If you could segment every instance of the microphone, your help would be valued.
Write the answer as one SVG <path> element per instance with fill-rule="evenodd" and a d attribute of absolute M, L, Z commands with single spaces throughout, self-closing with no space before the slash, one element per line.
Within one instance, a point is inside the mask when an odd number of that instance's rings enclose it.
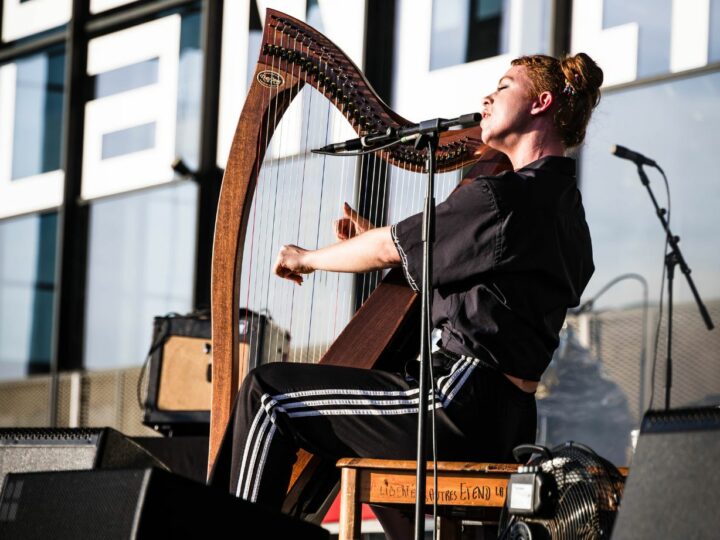
<path fill-rule="evenodd" d="M 345 151 L 349 151 L 361 149 L 364 146 L 363 141 L 364 137 L 353 139 L 343 142 L 330 144 L 323 147 L 318 150 L 319 152 L 328 153 L 336 153 Z"/>
<path fill-rule="evenodd" d="M 439 118 L 399 128 L 389 127 L 385 133 L 376 133 L 338 143 L 330 144 L 312 151 L 319 153 L 329 153 L 333 154 L 362 149 L 371 149 L 376 145 L 389 143 L 393 141 L 404 143 L 412 141 L 427 133 L 445 131 L 451 129 L 460 129 L 473 126 L 479 123 L 481 119 L 481 113 L 469 113 L 450 120 Z"/>
<path fill-rule="evenodd" d="M 388 128 L 388 133 L 374 134 L 367 135 L 357 138 L 338 143 L 334 143 L 313 151 L 314 152 L 325 153 L 337 153 L 367 148 L 379 143 L 387 141 L 389 137 L 394 135 L 394 129 L 391 134 L 390 132 L 394 128 Z"/>
<path fill-rule="evenodd" d="M 414 136 L 413 135 L 426 133 L 431 130 L 444 131 L 451 129 L 462 129 L 476 125 L 481 121 L 482 117 L 480 113 L 470 113 L 449 120 L 441 118 L 430 120 L 397 129 L 397 136 L 403 138 Z"/>
<path fill-rule="evenodd" d="M 616 156 L 625 159 L 632 161 L 639 165 L 646 165 L 654 167 L 658 167 L 657 166 L 656 162 L 646 157 L 641 154 L 619 145 L 613 145 L 611 148 L 611 153 Z"/>

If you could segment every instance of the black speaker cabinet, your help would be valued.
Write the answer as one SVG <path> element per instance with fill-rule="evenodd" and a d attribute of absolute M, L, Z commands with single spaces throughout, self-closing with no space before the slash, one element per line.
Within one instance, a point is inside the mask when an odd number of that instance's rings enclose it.
<path fill-rule="evenodd" d="M 106 469 L 149 467 L 167 468 L 162 462 L 138 444 L 112 428 L 1 428 L 0 433 L 0 486 L 6 474 L 26 472 L 93 469 L 101 468 Z"/>
<path fill-rule="evenodd" d="M 143 424 L 166 434 L 183 435 L 207 435 L 209 431 L 209 422 L 212 382 L 211 378 L 212 368 L 211 324 L 209 313 L 203 312 L 183 316 L 175 314 L 154 319 L 153 343 L 149 355 L 150 363 L 147 394 Z M 290 335 L 275 325 L 268 316 L 240 309 L 240 329 L 239 359 L 251 368 L 267 362 L 284 360 L 288 353 Z"/>
<path fill-rule="evenodd" d="M 6 478 L 0 501 L 0 537 L 4 540 L 19 539 L 28 540 L 39 539 L 70 540 L 92 539 L 115 540 L 177 538 L 213 538 L 328 539 L 328 532 L 320 527 L 294 519 L 275 511 L 242 500 L 216 489 L 158 469 L 141 469 L 9 474 Z"/>
<path fill-rule="evenodd" d="M 652 411 L 645 415 L 635 453 L 630 469 L 613 534 L 613 540 L 674 539 L 715 539 L 720 537 L 720 514 L 716 497 L 720 486 L 720 469 L 717 464 L 720 453 L 720 408 L 678 409 L 665 412 Z"/>

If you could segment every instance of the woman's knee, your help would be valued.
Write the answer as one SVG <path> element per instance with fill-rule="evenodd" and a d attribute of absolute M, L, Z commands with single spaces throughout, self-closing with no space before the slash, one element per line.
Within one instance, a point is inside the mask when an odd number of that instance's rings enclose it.
<path fill-rule="evenodd" d="M 281 373 L 283 364 L 281 363 L 270 363 L 263 364 L 252 369 L 247 373 L 242 383 L 239 391 L 241 403 L 253 398 L 259 399 L 263 395 L 267 393 L 275 393 L 278 380 L 282 381 L 283 377 Z"/>

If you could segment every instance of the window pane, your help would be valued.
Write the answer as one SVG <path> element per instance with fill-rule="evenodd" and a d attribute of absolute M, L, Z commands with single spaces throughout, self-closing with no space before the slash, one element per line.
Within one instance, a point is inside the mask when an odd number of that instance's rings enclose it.
<path fill-rule="evenodd" d="M 454 0 L 441 2 L 436 0 L 433 3 L 433 14 L 432 25 L 430 69 L 436 69 L 464 63 L 466 57 L 468 33 L 468 17 L 470 0 Z"/>
<path fill-rule="evenodd" d="M 710 42 L 709 47 L 709 62 L 715 62 L 720 61 L 720 0 L 710 0 L 710 23 L 709 38 Z"/>
<path fill-rule="evenodd" d="M 64 53 L 62 49 L 56 48 L 47 52 L 17 60 L 17 76 L 15 102 L 15 116 L 13 136 L 12 175 L 13 180 L 60 169 L 60 144 L 64 79 Z"/>
<path fill-rule="evenodd" d="M 634 22 L 639 24 L 638 49 L 638 78 L 650 76 L 669 72 L 670 61 L 671 21 L 672 0 L 635 0 L 631 3 L 624 0 L 604 0 L 603 25 L 606 28 Z"/>
<path fill-rule="evenodd" d="M 651 302 L 656 306 L 660 291 L 663 260 L 664 235 L 645 187 L 640 183 L 635 165 L 610 155 L 609 149 L 614 143 L 626 146 L 656 160 L 667 173 L 672 199 L 671 228 L 681 239 L 680 245 L 698 289 L 717 325 L 720 321 L 720 253 L 717 240 L 720 236 L 720 187 L 716 171 L 717 127 L 720 123 L 720 72 L 715 72 L 606 94 L 592 121 L 582 155 L 581 188 L 592 235 L 596 270 L 586 292 L 589 299 L 612 279 L 627 273 L 641 274 L 648 283 Z M 716 359 L 720 345 L 720 333 L 706 331 L 683 275 L 679 270 L 675 273 L 673 353 L 675 359 L 672 406 L 695 403 L 720 395 L 720 366 Z M 637 367 L 642 338 L 640 322 L 615 327 L 607 320 L 599 331 L 605 352 L 600 355 L 603 362 Z M 642 290 L 636 281 L 626 280 L 606 292 L 595 308 L 615 311 L 617 321 L 635 308 L 635 322 L 639 321 L 638 308 L 642 301 Z M 662 328 L 655 388 L 655 408 L 663 405 L 665 332 Z M 660 205 L 667 208 L 665 189 L 661 176 L 653 168 L 647 168 L 651 187 Z M 636 404 L 637 389 L 628 387 L 624 390 L 635 395 L 629 402 Z"/>
<path fill-rule="evenodd" d="M 155 122 L 104 134 L 102 138 L 102 158 L 106 159 L 151 148 L 154 146 L 155 138 Z"/>
<path fill-rule="evenodd" d="M 249 89 L 253 80 L 262 40 L 263 28 L 260 18 L 257 6 L 255 2 L 249 2 L 250 16 L 248 38 L 246 86 Z"/>
<path fill-rule="evenodd" d="M 322 14 L 317 0 L 308 0 L 306 8 L 306 19 L 307 23 L 321 33 L 324 33 L 325 31 L 323 27 Z"/>
<path fill-rule="evenodd" d="M 124 92 L 147 85 L 151 85 L 157 83 L 158 79 L 159 59 L 155 58 L 127 66 L 104 72 L 94 77 L 95 99 L 96 99 Z"/>
<path fill-rule="evenodd" d="M 432 11 L 430 70 L 442 68 L 491 57 L 509 52 L 510 38 L 510 8 L 522 9 L 528 22 L 516 30 L 523 33 L 522 44 L 523 52 L 532 53 L 540 53 L 548 51 L 548 38 L 550 26 L 551 4 L 548 0 L 537 1 L 507 0 L 434 0 Z"/>
<path fill-rule="evenodd" d="M 171 312 L 188 312 L 191 308 L 195 245 L 197 188 L 195 184 L 183 182 L 169 186 L 125 195 L 115 198 L 94 202 L 91 206 L 85 341 L 85 360 L 87 369 L 101 369 L 142 364 L 150 344 L 153 317 Z"/>
<path fill-rule="evenodd" d="M 466 57 L 466 61 L 470 61 L 495 56 L 508 45 L 501 38 L 503 16 L 503 3 L 499 0 L 473 0 L 469 21 L 470 25 Z"/>
<path fill-rule="evenodd" d="M 202 61 L 203 57 L 200 40 L 201 20 L 201 13 L 195 11 L 183 15 L 181 26 L 177 117 L 176 154 L 182 157 L 186 164 L 193 170 L 198 167 L 199 153 L 201 100 L 202 84 Z"/>
<path fill-rule="evenodd" d="M 42 215 L 34 215 L 0 221 L 0 379 L 24 378 L 27 374 L 49 372 L 49 365 L 53 309 L 55 290 L 54 275 L 55 265 L 57 213 Z"/>

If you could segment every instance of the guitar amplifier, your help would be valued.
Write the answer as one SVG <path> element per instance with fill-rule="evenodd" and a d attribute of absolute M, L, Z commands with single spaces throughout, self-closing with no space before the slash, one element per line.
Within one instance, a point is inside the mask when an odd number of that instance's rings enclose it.
<path fill-rule="evenodd" d="M 154 318 L 153 344 L 148 354 L 149 372 L 143 424 L 167 435 L 208 435 L 212 384 L 212 356 L 211 321 L 209 311 L 183 315 L 172 314 Z M 239 361 L 248 364 L 249 370 L 263 363 L 286 360 L 289 348 L 290 334 L 277 326 L 269 316 L 242 309 L 240 313 L 240 326 Z"/>

